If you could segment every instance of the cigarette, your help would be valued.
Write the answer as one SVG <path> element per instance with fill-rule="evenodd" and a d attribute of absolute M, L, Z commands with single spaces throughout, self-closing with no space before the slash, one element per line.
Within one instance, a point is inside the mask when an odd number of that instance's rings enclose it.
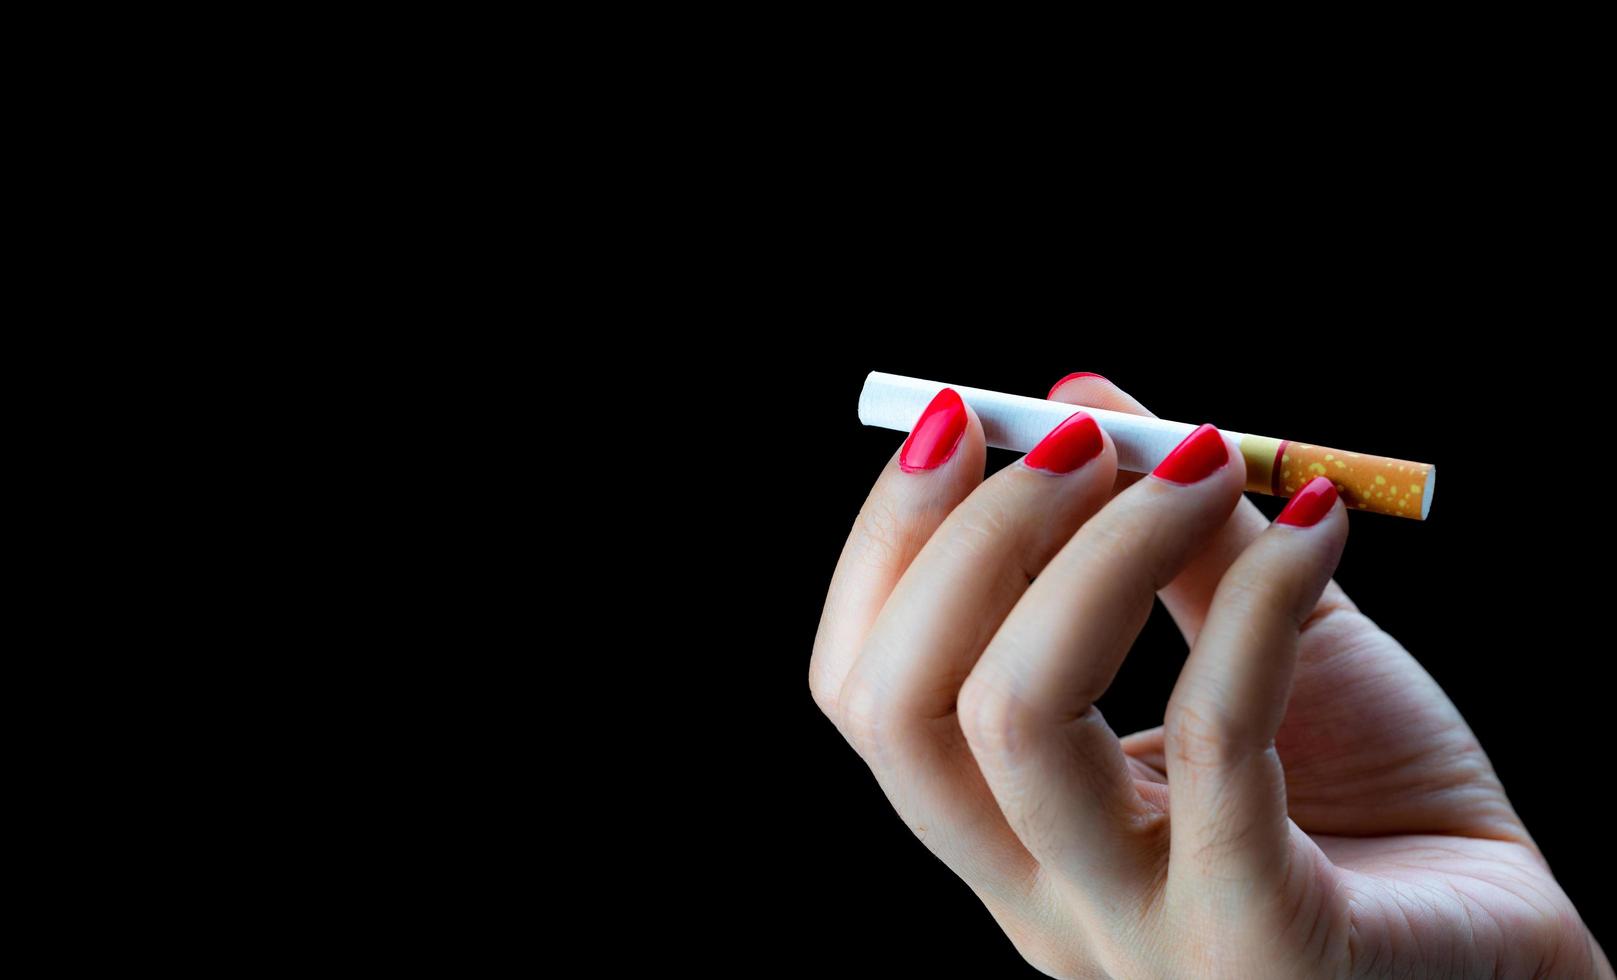
<path fill-rule="evenodd" d="M 859 420 L 865 425 L 909 432 L 938 390 L 951 387 L 980 417 L 988 446 L 1026 453 L 1058 424 L 1080 410 L 1092 415 L 1115 442 L 1119 469 L 1148 474 L 1196 425 L 1048 400 L 871 371 L 858 399 Z M 1427 519 L 1435 488 L 1435 465 L 1347 451 L 1295 441 L 1219 430 L 1238 443 L 1247 468 L 1247 491 L 1287 498 L 1317 475 L 1330 478 L 1348 508 L 1419 520 Z"/>

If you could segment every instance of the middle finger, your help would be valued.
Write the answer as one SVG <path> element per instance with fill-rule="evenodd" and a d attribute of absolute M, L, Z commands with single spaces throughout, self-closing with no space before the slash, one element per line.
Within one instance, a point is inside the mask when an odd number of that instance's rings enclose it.
<path fill-rule="evenodd" d="M 1090 415 L 1076 411 L 1030 453 L 984 482 L 950 513 L 905 571 L 873 625 L 839 695 L 845 733 L 867 761 L 899 813 L 928 846 L 973 886 L 998 892 L 1037 869 L 1004 820 L 971 757 L 954 712 L 959 689 L 989 638 L 1047 561 L 1106 499 L 1116 473 L 1115 449 Z"/>

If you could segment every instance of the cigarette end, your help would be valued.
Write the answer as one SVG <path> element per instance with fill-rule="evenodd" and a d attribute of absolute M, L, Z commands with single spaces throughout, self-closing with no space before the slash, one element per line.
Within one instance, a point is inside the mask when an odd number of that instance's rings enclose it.
<path fill-rule="evenodd" d="M 857 406 L 859 422 L 863 425 L 872 425 L 869 409 L 873 388 L 873 380 L 879 372 L 872 370 L 867 375 L 862 386 Z"/>

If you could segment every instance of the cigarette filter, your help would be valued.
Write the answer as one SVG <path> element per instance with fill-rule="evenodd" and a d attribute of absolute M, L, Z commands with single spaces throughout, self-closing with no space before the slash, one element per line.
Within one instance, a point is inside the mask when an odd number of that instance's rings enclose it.
<path fill-rule="evenodd" d="M 1023 452 L 1029 451 L 1058 424 L 1079 410 L 1089 413 L 1114 440 L 1121 470 L 1149 473 L 1196 425 L 872 371 L 867 377 L 858 404 L 859 419 L 863 424 L 908 432 L 939 389 L 952 388 L 980 417 L 989 446 Z M 1286 498 L 1315 476 L 1329 477 L 1347 507 L 1424 521 L 1431 506 L 1435 484 L 1435 465 L 1345 451 L 1301 442 L 1220 430 L 1238 444 L 1247 467 L 1247 490 Z"/>

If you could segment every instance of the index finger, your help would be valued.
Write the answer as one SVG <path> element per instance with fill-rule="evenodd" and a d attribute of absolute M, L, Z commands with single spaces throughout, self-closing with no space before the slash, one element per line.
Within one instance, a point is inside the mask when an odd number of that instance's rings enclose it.
<path fill-rule="evenodd" d="M 822 611 L 809 668 L 810 691 L 823 711 L 834 720 L 838 717 L 838 693 L 876 619 L 901 576 L 949 513 L 982 482 L 986 460 L 986 444 L 980 420 L 953 389 L 943 388 L 922 412 L 905 441 L 889 460 L 861 508 L 839 558 Z"/>

